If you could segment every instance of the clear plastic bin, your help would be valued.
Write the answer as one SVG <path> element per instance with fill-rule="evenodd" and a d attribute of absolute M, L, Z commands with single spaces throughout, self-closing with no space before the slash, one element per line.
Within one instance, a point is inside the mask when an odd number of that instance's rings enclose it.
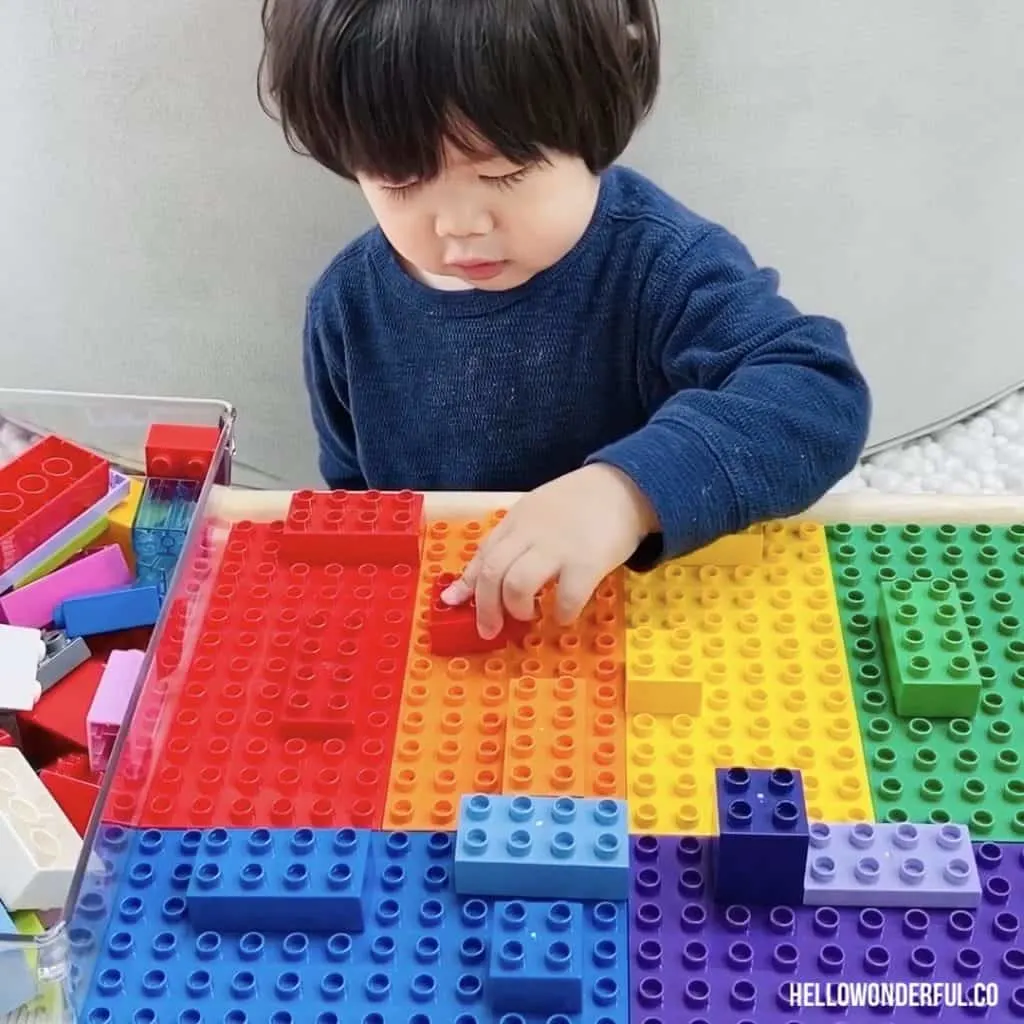
<path fill-rule="evenodd" d="M 145 472 L 144 443 L 148 427 L 155 422 L 221 427 L 218 455 L 203 486 L 196 516 L 189 531 L 170 593 L 177 593 L 181 571 L 195 560 L 197 546 L 207 536 L 213 520 L 207 511 L 213 485 L 230 483 L 235 411 L 231 405 L 220 401 L 0 389 L 0 465 L 8 461 L 40 436 L 53 433 L 75 442 L 108 459 L 115 468 L 134 475 Z M 76 918 L 87 915 L 92 932 L 103 930 L 103 914 L 108 908 L 100 897 L 109 880 L 110 865 L 96 853 L 101 823 L 113 783 L 123 761 L 128 729 L 122 729 L 106 773 L 65 910 L 41 915 L 44 929 L 40 934 L 0 940 L 0 986 L 31 986 L 31 999 L 19 1009 L 0 1015 L 0 1024 L 61 1024 L 76 1021 L 90 962 L 89 951 L 76 942 Z M 166 628 L 174 601 L 168 600 L 153 635 L 137 690 L 124 722 L 131 721 L 150 673 L 154 648 Z M 6 1002 L 10 1005 L 13 994 L 8 990 Z"/>

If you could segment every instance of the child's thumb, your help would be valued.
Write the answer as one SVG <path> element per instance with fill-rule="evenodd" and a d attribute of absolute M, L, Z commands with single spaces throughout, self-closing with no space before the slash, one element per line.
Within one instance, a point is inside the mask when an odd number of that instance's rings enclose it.
<path fill-rule="evenodd" d="M 451 583 L 441 594 L 441 600 L 450 605 L 459 605 L 464 603 L 473 595 L 473 589 L 466 581 L 465 577 L 460 577 Z"/>

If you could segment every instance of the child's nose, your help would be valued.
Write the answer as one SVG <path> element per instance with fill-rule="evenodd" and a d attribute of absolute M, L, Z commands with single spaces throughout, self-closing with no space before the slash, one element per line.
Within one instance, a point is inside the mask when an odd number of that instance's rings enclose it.
<path fill-rule="evenodd" d="M 493 221 L 486 209 L 468 204 L 460 204 L 445 208 L 437 213 L 435 220 L 435 232 L 439 238 L 450 237 L 461 238 L 486 234 L 493 230 Z"/>

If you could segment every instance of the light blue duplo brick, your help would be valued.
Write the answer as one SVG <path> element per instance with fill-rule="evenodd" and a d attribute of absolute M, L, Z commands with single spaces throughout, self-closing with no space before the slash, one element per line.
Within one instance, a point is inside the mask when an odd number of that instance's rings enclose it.
<path fill-rule="evenodd" d="M 462 797 L 457 837 L 454 880 L 457 893 L 464 895 L 484 895 L 520 898 L 587 900 L 626 900 L 629 892 L 628 837 L 626 802 L 609 799 L 580 799 L 568 797 L 490 796 L 477 794 Z"/>
<path fill-rule="evenodd" d="M 23 938 L 4 908 L 0 904 L 0 1014 L 11 1013 L 35 997 L 36 989 Z"/>

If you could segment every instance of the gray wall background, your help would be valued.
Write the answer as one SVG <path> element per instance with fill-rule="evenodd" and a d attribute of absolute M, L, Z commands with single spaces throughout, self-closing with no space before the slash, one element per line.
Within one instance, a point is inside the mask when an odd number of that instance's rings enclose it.
<path fill-rule="evenodd" d="M 305 290 L 335 252 L 370 222 L 356 191 L 290 153 L 255 103 L 254 84 L 260 37 L 256 0 L 3 0 L 0 11 L 0 385 L 224 397 L 240 409 L 240 483 L 301 485 L 317 479 L 299 368 L 299 330 Z M 792 0 L 756 5 L 739 0 L 663 0 L 665 87 L 656 113 L 627 158 L 702 213 L 725 222 L 748 242 L 758 260 L 781 268 L 785 290 L 800 303 L 844 318 L 877 393 L 876 442 L 913 432 L 985 400 L 1024 379 L 1021 289 L 1024 281 L 1023 4 L 1009 0 L 970 5 L 951 0 Z"/>

